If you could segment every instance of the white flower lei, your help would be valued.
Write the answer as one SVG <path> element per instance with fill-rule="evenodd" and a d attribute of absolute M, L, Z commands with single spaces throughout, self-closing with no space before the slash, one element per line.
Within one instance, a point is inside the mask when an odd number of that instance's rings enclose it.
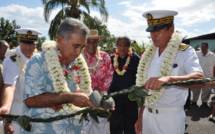
<path fill-rule="evenodd" d="M 119 65 L 118 60 L 119 56 L 118 51 L 116 48 L 116 53 L 114 54 L 113 65 L 115 70 L 118 75 L 122 76 L 126 73 L 128 66 L 129 65 L 132 54 L 132 50 L 130 47 L 129 50 L 127 58 L 125 63 L 122 68 L 122 70 L 119 69 Z"/>
<path fill-rule="evenodd" d="M 175 58 L 182 40 L 181 35 L 180 37 L 178 33 L 173 33 L 173 34 L 169 42 L 168 43 L 166 48 L 163 53 L 164 53 L 164 57 L 163 61 L 161 65 L 160 72 L 160 76 L 166 76 L 171 75 L 173 62 L 174 62 Z M 148 79 L 148 70 L 151 64 L 151 62 L 153 58 L 157 48 L 153 45 L 150 45 L 146 50 L 141 59 L 138 68 L 137 73 L 136 86 L 143 86 Z M 157 102 L 161 95 L 163 94 L 164 88 L 159 89 L 161 90 L 149 90 L 150 96 L 147 96 L 145 100 L 145 106 L 150 106 Z"/>
<path fill-rule="evenodd" d="M 59 61 L 56 45 L 56 42 L 54 41 L 45 41 L 47 42 L 43 43 L 42 48 L 45 53 L 45 59 L 47 66 L 47 68 L 53 82 L 53 85 L 55 92 L 59 93 L 62 92 L 70 92 L 70 91 L 67 84 L 66 79 L 64 75 L 63 70 Z M 80 73 L 79 71 L 81 82 L 80 80 L 80 84 L 78 86 L 80 87 L 80 91 L 85 93 L 90 94 L 92 90 L 91 87 L 91 81 L 87 65 L 82 55 L 80 55 L 76 60 L 74 64 L 80 67 Z M 75 106 L 71 104 L 64 104 L 63 107 L 64 108 L 60 111 L 73 111 L 80 110 L 80 108 Z"/>

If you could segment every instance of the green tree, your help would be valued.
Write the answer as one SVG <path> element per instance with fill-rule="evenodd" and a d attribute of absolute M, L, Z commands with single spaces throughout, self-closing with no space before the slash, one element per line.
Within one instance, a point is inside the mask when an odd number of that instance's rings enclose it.
<path fill-rule="evenodd" d="M 47 22 L 49 21 L 49 18 L 51 13 L 55 8 L 60 7 L 61 7 L 61 9 L 54 18 L 51 22 L 51 24 L 49 30 L 49 35 L 51 39 L 54 39 L 56 34 L 57 29 L 62 19 L 66 18 L 67 17 L 71 17 L 79 19 L 81 19 L 82 16 L 84 18 L 82 19 L 88 18 L 88 19 L 92 18 L 93 19 L 90 15 L 90 11 L 93 7 L 93 9 L 98 9 L 104 21 L 107 21 L 108 13 L 105 6 L 105 0 L 42 0 L 42 2 L 44 6 L 44 17 Z"/>
<path fill-rule="evenodd" d="M 141 56 L 145 49 L 144 46 L 144 44 L 140 45 L 135 41 L 133 41 L 131 45 L 134 52 L 135 52 L 140 56 Z"/>
<path fill-rule="evenodd" d="M 41 46 L 42 48 L 42 44 L 46 39 L 46 37 L 42 36 L 44 37 L 39 37 L 37 43 L 37 50 L 40 51 L 42 50 Z"/>
<path fill-rule="evenodd" d="M 11 21 L 8 20 L 2 17 L 0 19 L 0 39 L 2 40 L 6 40 L 10 45 L 10 47 L 13 47 L 18 45 L 16 35 L 15 29 L 17 29 L 21 27 L 15 23 L 17 22 L 15 20 Z"/>

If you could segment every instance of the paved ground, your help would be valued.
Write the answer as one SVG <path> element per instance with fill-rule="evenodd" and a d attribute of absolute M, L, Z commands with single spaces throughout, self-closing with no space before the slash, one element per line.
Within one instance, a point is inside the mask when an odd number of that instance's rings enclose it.
<path fill-rule="evenodd" d="M 210 109 L 204 107 L 200 107 L 192 106 L 191 105 L 190 110 L 187 111 L 187 115 L 188 123 L 189 124 L 186 130 L 187 133 L 185 134 L 215 134 L 215 122 L 212 122 L 208 121 L 208 116 L 210 115 L 211 111 Z M 200 103 L 202 102 L 198 102 L 198 105 L 202 104 Z"/>

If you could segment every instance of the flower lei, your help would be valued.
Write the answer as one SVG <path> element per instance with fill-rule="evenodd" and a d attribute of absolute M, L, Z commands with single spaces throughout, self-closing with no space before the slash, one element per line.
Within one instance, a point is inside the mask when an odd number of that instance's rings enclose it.
<path fill-rule="evenodd" d="M 173 34 L 169 42 L 168 43 L 166 48 L 163 53 L 164 53 L 164 58 L 160 68 L 160 76 L 166 76 L 171 75 L 172 70 L 172 66 L 179 48 L 179 46 L 181 43 L 182 38 L 180 37 L 178 33 L 173 33 Z M 138 68 L 137 73 L 136 86 L 143 86 L 148 79 L 148 70 L 151 64 L 151 62 L 157 49 L 154 45 L 150 45 L 146 50 L 141 59 Z M 164 88 L 159 89 L 161 90 L 149 90 L 149 92 L 150 96 L 147 96 L 145 99 L 145 106 L 150 106 L 157 102 L 160 97 L 163 93 L 164 92 Z"/>
<path fill-rule="evenodd" d="M 67 84 L 66 79 L 64 75 L 65 72 L 63 70 L 61 65 L 59 61 L 58 55 L 56 47 L 56 42 L 54 41 L 47 41 L 41 46 L 43 46 L 42 48 L 45 53 L 45 59 L 47 66 L 47 68 L 53 82 L 53 85 L 55 92 L 59 93 L 62 92 L 70 92 L 70 91 Z M 75 71 L 79 71 L 80 79 L 80 84 L 78 84 L 76 83 L 82 92 L 89 94 L 91 93 L 91 81 L 87 65 L 82 55 L 81 55 L 75 60 L 74 65 L 77 67 L 79 67 L 79 69 Z M 82 109 L 71 104 L 64 104 L 62 109 L 61 112 L 64 111 L 76 111 Z"/>
<path fill-rule="evenodd" d="M 90 71 L 96 71 L 97 68 L 101 59 L 100 53 L 100 49 L 98 47 L 95 55 L 96 59 L 96 64 L 95 62 L 94 66 L 89 66 L 91 64 L 87 64 L 88 66 L 89 72 Z M 83 55 L 87 63 L 88 63 L 88 61 L 86 49 L 83 50 Z"/>
<path fill-rule="evenodd" d="M 114 54 L 113 65 L 115 70 L 118 75 L 122 76 L 126 73 L 128 66 L 129 65 L 132 54 L 132 50 L 130 47 L 129 50 L 127 58 L 125 63 L 122 68 L 122 70 L 119 69 L 119 65 L 118 61 L 119 55 L 118 51 L 116 48 L 116 53 Z"/>

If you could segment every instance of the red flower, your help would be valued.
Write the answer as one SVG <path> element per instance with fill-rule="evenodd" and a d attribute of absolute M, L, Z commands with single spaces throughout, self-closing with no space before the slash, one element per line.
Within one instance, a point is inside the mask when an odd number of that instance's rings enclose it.
<path fill-rule="evenodd" d="M 51 107 L 53 110 L 57 112 L 59 111 L 64 107 L 61 105 L 55 105 Z"/>
<path fill-rule="evenodd" d="M 80 70 L 80 67 L 75 65 L 72 67 L 72 70 L 76 70 L 74 71 Z"/>
<path fill-rule="evenodd" d="M 69 73 L 68 70 L 64 70 L 64 76 L 68 76 Z"/>

